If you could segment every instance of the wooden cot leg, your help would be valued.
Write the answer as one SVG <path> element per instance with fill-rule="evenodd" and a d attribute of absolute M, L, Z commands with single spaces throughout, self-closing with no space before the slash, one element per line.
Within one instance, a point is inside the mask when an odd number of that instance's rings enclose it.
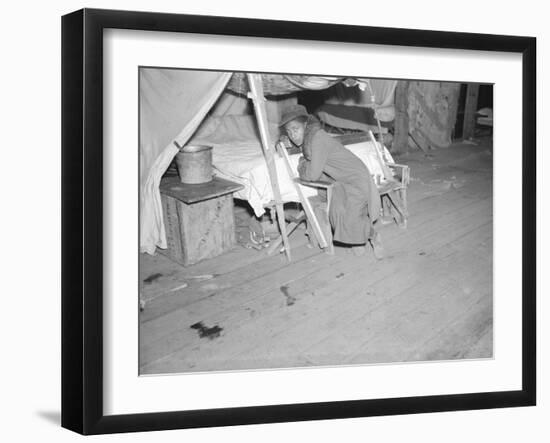
<path fill-rule="evenodd" d="M 392 217 L 392 206 L 390 200 L 386 197 L 388 197 L 386 193 L 380 196 L 381 202 L 379 222 L 383 225 L 391 224 L 391 220 L 388 219 L 388 217 Z"/>
<path fill-rule="evenodd" d="M 334 248 L 332 230 L 330 223 L 327 223 L 327 230 L 325 231 L 325 235 L 328 243 L 327 252 L 330 255 L 334 255 L 335 251 Z"/>
<path fill-rule="evenodd" d="M 406 227 L 407 222 L 405 213 L 404 212 L 402 208 L 390 194 L 386 194 L 387 197 L 395 209 L 400 219 L 400 221 L 399 222 L 396 218 L 396 221 L 401 227 Z"/>
<path fill-rule="evenodd" d="M 327 201 L 327 203 L 322 203 L 316 204 L 313 208 L 320 225 L 322 231 L 328 245 L 324 248 L 319 243 L 319 247 L 332 256 L 334 253 L 334 247 L 333 242 L 332 229 L 330 223 L 328 211 L 329 206 Z"/>
<path fill-rule="evenodd" d="M 392 203 L 391 198 L 388 193 L 387 195 L 384 196 L 383 200 L 385 203 L 383 211 L 384 211 L 384 215 L 386 215 L 391 216 L 392 210 Z"/>
<path fill-rule="evenodd" d="M 403 205 L 403 209 L 406 216 L 410 215 L 408 214 L 407 195 L 407 189 L 405 188 L 401 189 L 400 190 L 400 197 Z"/>
<path fill-rule="evenodd" d="M 328 216 L 326 211 L 321 217 L 319 217 L 322 221 L 321 226 L 327 242 L 327 246 L 324 250 L 330 255 L 334 255 L 334 246 L 333 241 L 332 230 Z"/>
<path fill-rule="evenodd" d="M 275 240 L 273 241 L 267 249 L 267 255 L 270 256 L 272 255 L 279 250 L 282 246 L 283 240 L 282 236 L 280 236 Z M 292 222 L 287 225 L 287 233 L 289 237 L 297 228 L 300 222 Z"/>
<path fill-rule="evenodd" d="M 315 237 L 310 225 L 310 224 L 306 219 L 306 234 L 308 238 L 308 246 L 311 248 L 317 247 L 318 245 L 319 244 L 315 241 Z"/>

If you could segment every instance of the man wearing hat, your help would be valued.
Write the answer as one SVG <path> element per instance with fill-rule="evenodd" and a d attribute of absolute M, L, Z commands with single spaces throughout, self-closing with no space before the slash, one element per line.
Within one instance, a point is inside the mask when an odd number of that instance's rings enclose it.
<path fill-rule="evenodd" d="M 337 140 L 326 133 L 316 118 L 308 113 L 303 105 L 293 105 L 283 113 L 280 124 L 293 144 L 301 148 L 303 156 L 299 160 L 298 171 L 301 178 L 308 181 L 329 180 L 334 183 L 329 215 L 329 219 L 334 232 L 333 237 L 335 241 L 352 246 L 354 252 L 358 255 L 364 254 L 367 242 L 372 246 L 376 259 L 383 258 L 383 248 L 380 236 L 374 225 L 380 213 L 380 196 L 369 171 L 364 163 Z"/>

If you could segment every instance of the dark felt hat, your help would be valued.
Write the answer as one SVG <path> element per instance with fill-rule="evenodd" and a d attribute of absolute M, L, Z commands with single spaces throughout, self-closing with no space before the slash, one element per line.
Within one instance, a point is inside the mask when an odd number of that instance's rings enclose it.
<path fill-rule="evenodd" d="M 282 116 L 281 120 L 279 124 L 280 127 L 284 126 L 287 123 L 299 117 L 308 117 L 308 113 L 305 107 L 302 105 L 295 104 L 285 110 Z"/>

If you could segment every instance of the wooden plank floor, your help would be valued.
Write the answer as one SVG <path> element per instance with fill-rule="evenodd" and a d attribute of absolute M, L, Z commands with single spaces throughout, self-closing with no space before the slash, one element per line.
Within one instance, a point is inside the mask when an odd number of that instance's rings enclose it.
<path fill-rule="evenodd" d="M 225 255 L 185 268 L 160 255 L 154 257 L 143 254 L 140 260 L 141 296 L 147 302 L 140 316 L 140 374 L 151 374 L 214 370 L 226 370 L 456 359 L 491 358 L 493 346 L 492 251 L 492 148 L 490 139 L 476 145 L 456 145 L 429 154 L 411 153 L 397 160 L 411 167 L 412 182 L 409 189 L 409 221 L 407 230 L 390 224 L 380 228 L 387 254 L 384 260 L 376 261 L 371 253 L 357 258 L 345 248 L 337 248 L 334 257 L 309 248 L 303 230 L 298 230 L 292 237 L 293 261 L 289 264 L 283 255 L 268 257 L 262 252 L 237 247 Z"/>

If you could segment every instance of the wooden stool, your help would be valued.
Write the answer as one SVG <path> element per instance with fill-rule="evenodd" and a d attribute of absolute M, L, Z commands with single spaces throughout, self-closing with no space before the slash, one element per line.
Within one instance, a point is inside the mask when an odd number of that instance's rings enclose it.
<path fill-rule="evenodd" d="M 186 266 L 220 255 L 234 247 L 235 243 L 235 227 L 233 209 L 233 193 L 243 188 L 240 184 L 216 177 L 212 181 L 201 184 L 185 184 L 180 182 L 179 177 L 168 177 L 161 180 L 160 189 L 168 249 L 159 251 L 178 263 Z"/>
<path fill-rule="evenodd" d="M 407 201 L 407 188 L 410 182 L 410 170 L 408 166 L 399 164 L 387 164 L 390 168 L 397 172 L 391 181 L 377 185 L 381 198 L 382 208 L 383 214 L 391 215 L 394 210 L 397 215 L 393 217 L 397 224 L 403 228 L 407 227 L 408 210 Z"/>
<path fill-rule="evenodd" d="M 299 183 L 305 186 L 326 190 L 327 196 L 327 202 L 321 202 L 310 199 L 312 202 L 312 206 L 315 212 L 328 245 L 325 249 L 326 253 L 333 255 L 334 253 L 332 230 L 329 219 L 330 204 L 332 199 L 333 184 L 325 181 L 309 181 L 301 179 L 300 178 Z M 314 238 L 313 234 L 309 225 L 308 226 L 308 236 L 310 240 Z"/>

